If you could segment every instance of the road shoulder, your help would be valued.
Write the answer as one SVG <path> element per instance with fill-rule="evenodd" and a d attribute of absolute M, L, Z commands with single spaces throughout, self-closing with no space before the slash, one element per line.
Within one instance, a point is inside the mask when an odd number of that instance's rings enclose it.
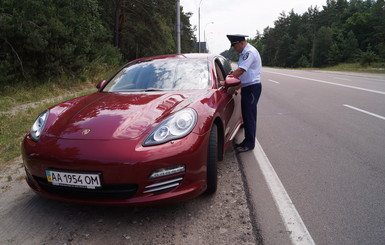
<path fill-rule="evenodd" d="M 236 154 L 240 165 L 240 169 L 242 173 L 246 192 L 250 208 L 252 222 L 258 231 L 258 235 L 257 239 L 267 245 L 272 244 L 290 244 L 289 231 L 287 231 L 267 185 L 264 177 L 259 167 L 257 160 L 252 151 Z M 244 134 L 239 132 L 234 142 L 240 142 Z"/>

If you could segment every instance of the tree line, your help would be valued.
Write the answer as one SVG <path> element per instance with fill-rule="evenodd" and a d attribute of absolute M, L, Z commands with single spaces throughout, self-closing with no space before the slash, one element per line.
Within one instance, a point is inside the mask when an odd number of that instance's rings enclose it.
<path fill-rule="evenodd" d="M 283 12 L 274 23 L 274 27 L 267 27 L 262 34 L 258 33 L 254 39 L 249 40 L 260 52 L 264 65 L 270 66 L 287 67 L 322 67 L 335 65 L 339 63 L 348 63 L 359 62 L 365 66 L 373 62 L 385 62 L 385 5 L 384 0 L 379 0 L 375 1 L 371 0 L 327 0 L 321 11 L 316 7 L 310 7 L 303 15 L 297 14 L 292 11 L 287 14 Z"/>
<path fill-rule="evenodd" d="M 127 61 L 140 57 L 171 53 L 176 53 L 175 29 L 176 5 L 175 0 L 66 0 L 0 0 L 0 84 L 10 84 L 20 81 L 36 82 L 55 77 L 64 73 L 77 74 L 87 67 L 94 65 L 109 64 L 120 64 L 122 58 Z M 192 52 L 195 40 L 189 19 L 192 14 L 184 13 L 182 8 L 181 15 L 181 20 L 183 24 L 182 47 L 182 52 Z"/>
<path fill-rule="evenodd" d="M 34 82 L 52 79 L 63 74 L 78 74 L 90 66 L 118 64 L 123 60 L 128 61 L 136 58 L 176 52 L 175 28 L 176 4 L 175 0 L 28 0 L 0 0 L 0 84 L 10 84 L 20 81 Z M 262 34 L 257 33 L 256 37 L 248 41 L 260 50 L 264 65 L 284 67 L 319 67 L 333 65 L 344 62 L 359 62 L 366 64 L 385 61 L 385 0 L 327 0 L 321 11 L 318 7 L 309 7 L 308 11 L 301 15 L 292 11 L 287 14 L 283 12 L 274 23 L 274 27 L 267 27 Z M 191 13 L 184 13 L 182 6 L 181 21 L 183 25 L 181 43 L 182 53 L 194 52 L 194 44 L 196 40 L 194 33 L 195 28 L 190 25 Z M 238 55 L 228 50 L 221 54 L 236 61 Z"/>

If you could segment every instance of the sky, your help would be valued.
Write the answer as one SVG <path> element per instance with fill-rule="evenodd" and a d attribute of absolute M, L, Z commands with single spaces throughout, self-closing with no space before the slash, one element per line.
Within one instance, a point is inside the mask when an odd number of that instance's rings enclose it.
<path fill-rule="evenodd" d="M 184 13 L 192 12 L 193 14 L 190 20 L 191 25 L 197 29 L 195 33 L 197 40 L 199 39 L 198 30 L 198 10 L 200 5 L 200 38 L 201 42 L 206 41 L 209 49 L 211 53 L 219 54 L 229 49 L 230 44 L 226 36 L 228 34 L 242 34 L 247 35 L 251 38 L 255 37 L 258 31 L 263 35 L 263 30 L 267 27 L 274 27 L 274 21 L 276 21 L 282 12 L 289 13 L 292 9 L 296 13 L 301 15 L 307 11 L 309 7 L 317 7 L 321 11 L 323 5 L 326 5 L 326 0 L 236 0 L 180 0 L 180 4 L 183 8 Z"/>

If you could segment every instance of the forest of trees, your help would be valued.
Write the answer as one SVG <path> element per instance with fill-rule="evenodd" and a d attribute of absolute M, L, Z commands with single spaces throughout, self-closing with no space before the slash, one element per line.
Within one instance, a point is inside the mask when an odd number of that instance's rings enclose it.
<path fill-rule="evenodd" d="M 175 30 L 176 0 L 0 0 L 0 85 L 22 81 L 33 82 L 53 79 L 61 74 L 77 74 L 89 66 L 104 64 L 119 64 L 136 58 L 176 52 Z M 282 13 L 275 22 L 273 27 L 267 27 L 262 34 L 258 33 L 255 38 L 248 40 L 260 50 L 264 65 L 283 67 L 321 67 L 334 65 L 340 63 L 359 62 L 365 65 L 374 62 L 385 62 L 385 0 L 327 0 L 323 7 L 309 7 L 308 11 L 301 15 L 293 12 Z M 184 13 L 182 6 L 181 19 L 183 25 L 181 45 L 183 53 L 193 52 L 196 39 L 194 32 L 195 28 L 190 25 L 191 13 Z M 221 53 L 227 57 L 236 60 L 236 54 L 230 50 Z"/>
<path fill-rule="evenodd" d="M 176 0 L 50 0 L 0 0 L 0 85 L 23 81 L 33 82 L 54 77 L 64 73 L 71 73 L 75 74 L 90 65 L 109 64 L 120 64 L 121 60 L 127 61 L 135 58 L 176 52 L 175 30 Z M 193 52 L 195 37 L 189 21 L 190 15 L 181 11 L 181 19 L 183 23 L 182 52 Z"/>
<path fill-rule="evenodd" d="M 257 34 L 256 38 L 249 41 L 259 49 L 263 60 L 263 64 L 268 66 L 289 67 L 320 67 L 331 66 L 341 63 L 351 63 L 358 62 L 364 65 L 369 65 L 373 62 L 385 62 L 385 5 L 384 0 L 379 0 L 375 1 L 371 0 L 327 0 L 321 11 L 315 7 L 310 7 L 307 12 L 301 15 L 297 14 L 292 11 L 288 14 L 282 13 L 280 17 L 275 22 L 273 28 L 267 27 L 264 31 L 263 35 Z"/>

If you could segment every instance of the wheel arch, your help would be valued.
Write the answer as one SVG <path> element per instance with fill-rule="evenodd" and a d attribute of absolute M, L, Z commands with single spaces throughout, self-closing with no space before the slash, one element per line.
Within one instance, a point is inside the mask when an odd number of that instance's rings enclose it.
<path fill-rule="evenodd" d="M 217 117 L 214 121 L 214 125 L 215 123 L 217 127 L 218 147 L 218 161 L 222 161 L 223 160 L 224 152 L 224 127 L 222 121 Z"/>

